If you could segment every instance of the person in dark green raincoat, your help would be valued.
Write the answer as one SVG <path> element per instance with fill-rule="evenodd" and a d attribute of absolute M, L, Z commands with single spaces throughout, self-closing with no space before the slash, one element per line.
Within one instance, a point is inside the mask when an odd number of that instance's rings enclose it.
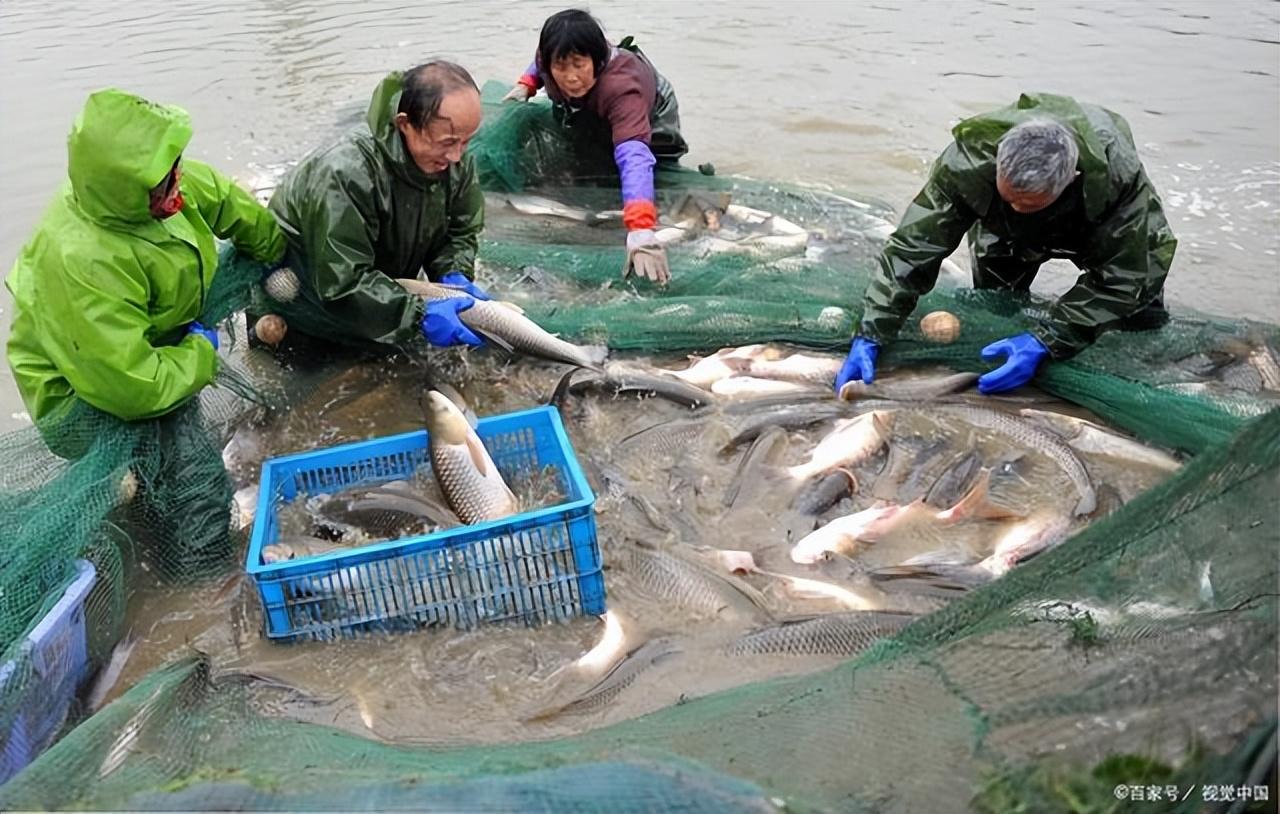
<path fill-rule="evenodd" d="M 180 525 L 166 527 L 170 540 L 180 538 L 186 556 L 219 559 L 231 554 L 227 528 L 230 491 L 218 452 L 199 436 L 197 393 L 212 382 L 218 367 L 218 333 L 197 323 L 219 264 L 214 238 L 227 238 L 257 260 L 271 265 L 282 258 L 286 244 L 273 216 L 247 192 L 206 164 L 181 156 L 192 136 L 191 118 L 181 108 L 158 104 L 111 88 L 90 95 L 68 138 L 68 180 L 20 253 L 6 281 L 16 305 L 6 353 L 15 382 L 30 415 L 49 447 L 62 457 L 80 457 L 97 438 L 101 424 L 83 425 L 85 406 L 129 422 L 155 421 L 161 461 L 146 498 L 162 526 L 167 518 Z M 189 574 L 194 563 L 168 563 Z"/>
<path fill-rule="evenodd" d="M 407 347 L 425 337 L 432 345 L 480 344 L 480 339 L 458 320 L 457 312 L 488 296 L 473 282 L 478 240 L 484 221 L 484 201 L 471 157 L 463 152 L 481 123 L 480 95 L 470 75 L 458 65 L 436 61 L 387 76 L 373 94 L 366 122 L 334 143 L 307 156 L 285 176 L 269 203 L 287 238 L 289 263 L 299 279 L 299 297 L 280 307 L 292 330 L 353 345 Z M 427 279 L 461 288 L 469 295 L 426 304 L 396 283 L 396 278 Z"/>
<path fill-rule="evenodd" d="M 1054 302 L 1046 317 L 1029 332 L 992 343 L 981 351 L 986 362 L 1005 357 L 1002 365 L 979 378 L 982 393 L 1002 392 L 1028 383 L 1044 359 L 1068 359 L 1093 342 L 1101 332 L 1114 328 L 1140 330 L 1158 327 L 1168 321 L 1162 290 L 1178 244 L 1163 213 L 1160 199 L 1142 167 L 1127 121 L 1109 110 L 1052 94 L 1023 94 L 1014 105 L 962 121 L 953 129 L 954 141 L 933 165 L 927 184 L 909 206 L 880 256 L 879 268 L 866 290 L 861 327 L 836 382 L 837 391 L 851 380 L 873 381 L 879 347 L 893 339 L 920 297 L 935 286 L 941 263 L 967 234 L 972 254 L 974 287 L 1027 291 L 1043 261 L 1053 258 L 1069 259 L 1083 272 L 1073 287 Z"/>

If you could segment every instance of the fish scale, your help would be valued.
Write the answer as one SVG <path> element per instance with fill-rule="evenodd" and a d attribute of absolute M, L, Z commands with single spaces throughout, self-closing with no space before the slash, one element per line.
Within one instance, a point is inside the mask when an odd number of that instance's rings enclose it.
<path fill-rule="evenodd" d="M 742 636 L 726 648 L 729 655 L 830 655 L 851 656 L 862 652 L 882 638 L 894 635 L 914 618 L 910 615 L 873 611 L 852 611 L 786 621 L 776 626 L 756 630 Z"/>
<path fill-rule="evenodd" d="M 698 564 L 664 551 L 633 546 L 630 552 L 630 565 L 642 587 L 657 598 L 666 599 L 698 613 L 728 618 L 754 620 L 767 615 L 762 607 L 763 599 L 750 585 L 742 587 Z"/>
<path fill-rule="evenodd" d="M 458 313 L 458 318 L 466 325 L 495 343 L 508 345 L 510 349 L 524 354 L 594 369 L 604 360 L 604 349 L 580 346 L 567 342 L 546 331 L 530 319 L 516 306 L 498 301 L 475 299 L 472 306 Z M 446 286 L 418 280 L 397 279 L 404 289 L 429 301 L 437 301 L 465 296 L 465 292 Z"/>
<path fill-rule="evenodd" d="M 505 485 L 479 476 L 464 449 L 433 447 L 431 454 L 433 468 L 451 507 L 462 521 L 466 525 L 505 516 L 510 513 L 507 507 L 509 491 Z"/>
<path fill-rule="evenodd" d="M 433 471 L 448 504 L 465 525 L 506 517 L 518 511 L 517 501 L 475 431 L 455 404 L 439 392 L 431 391 L 426 396 L 425 413 L 428 435 L 429 454 Z"/>

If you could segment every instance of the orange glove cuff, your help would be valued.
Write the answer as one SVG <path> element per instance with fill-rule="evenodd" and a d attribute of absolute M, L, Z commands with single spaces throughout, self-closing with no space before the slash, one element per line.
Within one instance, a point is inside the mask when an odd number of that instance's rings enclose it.
<path fill-rule="evenodd" d="M 654 228 L 657 223 L 657 212 L 655 204 L 651 201 L 643 200 L 635 200 L 625 204 L 623 210 L 623 223 L 629 231 Z"/>

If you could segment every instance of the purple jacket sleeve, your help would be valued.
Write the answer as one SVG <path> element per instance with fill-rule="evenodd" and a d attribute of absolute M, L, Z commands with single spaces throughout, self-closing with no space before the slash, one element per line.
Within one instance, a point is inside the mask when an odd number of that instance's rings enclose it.
<path fill-rule="evenodd" d="M 535 92 L 543 85 L 538 68 L 536 57 L 517 81 L 521 84 L 525 85 Z"/>
<path fill-rule="evenodd" d="M 620 173 L 623 205 L 638 200 L 654 202 L 654 187 L 653 168 L 657 162 L 648 146 L 639 140 L 630 140 L 617 145 L 614 149 L 614 158 Z"/>

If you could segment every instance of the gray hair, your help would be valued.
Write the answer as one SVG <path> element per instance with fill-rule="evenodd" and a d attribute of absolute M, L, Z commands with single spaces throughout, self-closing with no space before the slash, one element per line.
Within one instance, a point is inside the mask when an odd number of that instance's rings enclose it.
<path fill-rule="evenodd" d="M 1075 178 L 1078 158 L 1078 148 L 1074 137 L 1068 129 L 1055 121 L 1044 119 L 1033 119 L 1019 124 L 1007 131 L 998 143 L 996 163 L 997 173 L 1011 188 L 1030 193 L 1060 195 Z"/>

